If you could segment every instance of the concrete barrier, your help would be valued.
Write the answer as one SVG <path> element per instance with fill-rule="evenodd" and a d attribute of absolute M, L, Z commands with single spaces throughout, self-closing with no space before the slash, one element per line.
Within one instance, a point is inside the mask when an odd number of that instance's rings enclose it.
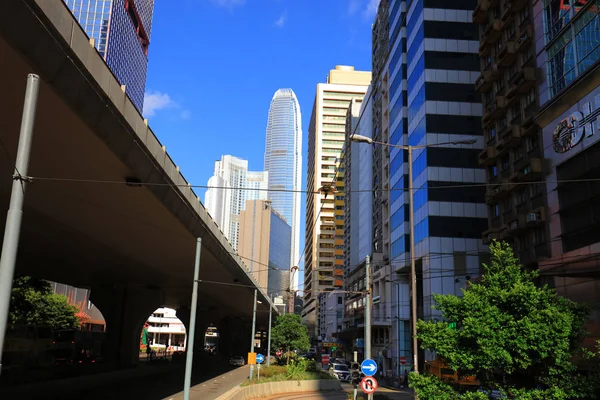
<path fill-rule="evenodd" d="M 242 387 L 238 386 L 222 395 L 215 400 L 246 400 L 264 398 L 270 397 L 279 394 L 305 392 L 332 391 L 342 391 L 340 380 L 330 380 L 316 380 L 294 381 L 289 381 L 269 382 L 260 384 L 256 384 Z"/>

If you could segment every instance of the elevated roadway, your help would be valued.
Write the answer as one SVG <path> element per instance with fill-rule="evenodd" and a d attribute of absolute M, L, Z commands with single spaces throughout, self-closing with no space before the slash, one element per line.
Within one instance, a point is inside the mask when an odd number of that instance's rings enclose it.
<path fill-rule="evenodd" d="M 33 180 L 26 187 L 23 223 L 16 272 L 91 289 L 92 300 L 106 318 L 111 357 L 125 364 L 136 362 L 140 328 L 148 315 L 160 305 L 176 308 L 181 319 L 188 324 L 196 237 L 203 239 L 200 279 L 224 284 L 200 283 L 198 332 L 210 324 L 219 326 L 222 350 L 240 354 L 248 349 L 254 289 L 257 284 L 218 227 L 210 217 L 193 190 L 145 120 L 140 115 L 62 0 L 1 0 L 0 5 L 0 213 L 6 215 L 18 138 L 27 75 L 32 72 L 42 77 L 29 174 Z M 258 290 L 258 330 L 266 327 L 270 302 L 263 287 Z M 204 156 L 200 147 L 198 157 Z"/>

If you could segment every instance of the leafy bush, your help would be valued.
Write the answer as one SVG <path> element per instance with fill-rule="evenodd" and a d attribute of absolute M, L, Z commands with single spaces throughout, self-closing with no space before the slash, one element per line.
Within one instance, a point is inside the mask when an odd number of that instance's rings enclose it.
<path fill-rule="evenodd" d="M 261 366 L 260 373 L 261 378 L 268 378 L 285 373 L 286 369 L 286 368 L 282 366 L 272 365 L 271 366 L 262 368 Z"/>
<path fill-rule="evenodd" d="M 300 380 L 308 370 L 310 367 L 310 361 L 303 359 L 290 363 L 287 367 L 286 372 L 286 378 L 289 380 Z"/>

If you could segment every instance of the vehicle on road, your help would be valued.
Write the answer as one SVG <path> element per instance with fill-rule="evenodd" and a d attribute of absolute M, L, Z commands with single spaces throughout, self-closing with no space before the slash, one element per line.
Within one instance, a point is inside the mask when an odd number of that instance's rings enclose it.
<path fill-rule="evenodd" d="M 233 366 L 244 366 L 245 364 L 245 359 L 241 356 L 233 356 L 235 357 L 231 357 L 229 361 L 229 364 Z"/>
<path fill-rule="evenodd" d="M 343 382 L 349 382 L 350 380 L 350 371 L 349 367 L 345 364 L 337 363 L 331 363 L 329 369 L 329 374 Z"/>

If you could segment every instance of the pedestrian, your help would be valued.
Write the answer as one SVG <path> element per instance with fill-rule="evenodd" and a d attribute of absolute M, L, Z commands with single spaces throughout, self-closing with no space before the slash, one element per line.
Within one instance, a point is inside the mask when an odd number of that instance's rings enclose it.
<path fill-rule="evenodd" d="M 409 375 L 408 370 L 405 370 L 404 375 L 404 387 L 407 388 L 409 387 Z"/>
<path fill-rule="evenodd" d="M 152 355 L 152 350 L 150 344 L 147 344 L 146 347 L 147 360 L 150 361 L 151 361 Z"/>

